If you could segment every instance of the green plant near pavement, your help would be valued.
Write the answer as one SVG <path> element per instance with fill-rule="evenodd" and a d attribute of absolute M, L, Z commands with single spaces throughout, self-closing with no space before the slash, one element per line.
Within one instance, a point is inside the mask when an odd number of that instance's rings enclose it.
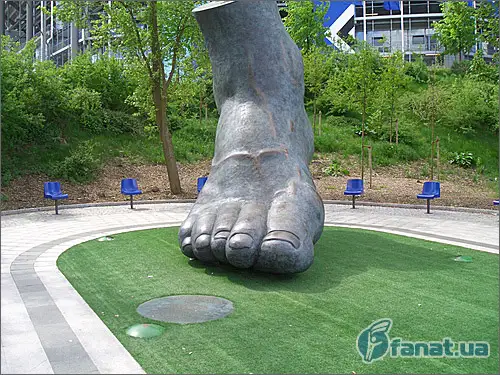
<path fill-rule="evenodd" d="M 322 169 L 322 171 L 325 175 L 335 177 L 344 176 L 348 176 L 350 173 L 348 169 L 342 167 L 336 160 L 332 160 L 328 166 Z"/>
<path fill-rule="evenodd" d="M 86 141 L 78 146 L 74 151 L 61 162 L 55 165 L 52 174 L 70 181 L 78 183 L 83 183 L 91 181 L 94 178 L 98 171 L 99 165 L 99 159 L 94 155 L 95 145 L 93 141 Z"/>
<path fill-rule="evenodd" d="M 449 161 L 450 165 L 451 164 L 457 165 L 464 168 L 471 168 L 475 166 L 476 164 L 476 160 L 472 152 L 455 152 L 453 156 Z"/>

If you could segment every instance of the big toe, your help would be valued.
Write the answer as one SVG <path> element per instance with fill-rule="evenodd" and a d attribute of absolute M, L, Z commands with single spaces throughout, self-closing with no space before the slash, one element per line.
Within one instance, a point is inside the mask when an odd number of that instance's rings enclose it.
<path fill-rule="evenodd" d="M 296 248 L 293 243 L 289 241 L 289 234 L 282 237 L 279 235 L 266 236 L 262 243 L 258 260 L 255 266 L 256 269 L 267 272 L 285 274 L 302 272 L 308 269 L 311 265 L 313 261 L 313 246 L 312 241 L 304 241 Z"/>
<path fill-rule="evenodd" d="M 267 211 L 265 206 L 261 204 L 248 203 L 242 206 L 240 213 L 227 241 L 226 248 L 226 257 L 229 263 L 238 268 L 250 268 L 255 264 L 262 239 L 265 233 L 266 229 Z"/>
<path fill-rule="evenodd" d="M 313 244 L 320 236 L 324 220 L 324 210 L 322 202 L 313 187 L 303 183 L 291 182 L 288 189 L 276 195 L 269 211 L 267 225 L 268 233 L 263 239 L 258 259 L 255 268 L 263 271 L 277 273 L 292 273 L 303 272 L 311 266 L 314 256 Z"/>

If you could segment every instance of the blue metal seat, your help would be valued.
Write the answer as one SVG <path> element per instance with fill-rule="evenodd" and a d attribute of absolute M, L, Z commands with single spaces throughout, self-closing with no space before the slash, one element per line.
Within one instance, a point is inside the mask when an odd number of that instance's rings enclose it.
<path fill-rule="evenodd" d="M 435 181 L 426 181 L 423 186 L 422 193 L 417 195 L 418 200 L 419 199 L 426 199 L 427 201 L 427 213 L 430 213 L 430 201 L 431 199 L 440 198 L 440 183 Z"/>
<path fill-rule="evenodd" d="M 500 200 L 494 200 L 493 203 L 493 205 L 498 206 L 500 204 Z"/>
<path fill-rule="evenodd" d="M 364 189 L 363 180 L 361 179 L 349 179 L 347 182 L 346 190 L 344 191 L 344 195 L 351 195 L 352 197 L 352 207 L 354 210 L 355 206 L 355 198 L 360 195 L 364 194 Z"/>
<path fill-rule="evenodd" d="M 60 182 L 44 182 L 44 198 L 49 199 L 51 199 L 55 201 L 55 212 L 57 216 L 58 214 L 58 201 L 62 199 L 66 199 L 68 198 L 68 194 L 63 194 L 61 189 L 61 185 Z"/>
<path fill-rule="evenodd" d="M 131 209 L 133 209 L 133 196 L 135 195 L 142 194 L 142 192 L 138 187 L 138 185 L 136 179 L 130 178 L 125 178 L 127 179 L 122 179 L 121 184 L 121 193 L 124 195 L 129 195 L 130 197 L 130 201 Z"/>
<path fill-rule="evenodd" d="M 208 178 L 208 177 L 204 176 L 206 177 L 199 177 L 197 180 L 197 191 L 199 194 L 205 184 Z"/>

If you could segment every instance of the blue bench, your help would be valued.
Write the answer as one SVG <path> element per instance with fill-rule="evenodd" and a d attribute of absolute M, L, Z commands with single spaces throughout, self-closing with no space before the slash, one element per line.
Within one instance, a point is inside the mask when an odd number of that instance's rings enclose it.
<path fill-rule="evenodd" d="M 426 199 L 427 201 L 427 212 L 429 215 L 430 211 L 430 202 L 431 200 L 436 198 L 440 198 L 440 183 L 435 181 L 426 181 L 428 182 L 424 182 L 422 193 L 417 195 L 418 200 L 419 199 Z"/>
<path fill-rule="evenodd" d="M 138 185 L 136 179 L 130 178 L 125 178 L 127 179 L 122 179 L 121 184 L 121 193 L 124 195 L 129 195 L 130 197 L 130 208 L 133 209 L 133 196 L 136 195 L 142 194 L 142 190 L 139 190 Z"/>
<path fill-rule="evenodd" d="M 494 200 L 493 203 L 493 205 L 498 206 L 500 204 L 500 200 Z"/>
<path fill-rule="evenodd" d="M 364 194 L 364 190 L 363 181 L 362 179 L 349 179 L 347 182 L 346 190 L 344 191 L 344 195 L 351 195 L 352 197 L 352 208 L 355 209 L 355 198 L 360 195 Z"/>
<path fill-rule="evenodd" d="M 197 180 L 197 191 L 199 194 L 205 184 L 208 178 L 209 177 L 199 177 Z"/>
<path fill-rule="evenodd" d="M 61 185 L 60 182 L 44 182 L 44 198 L 54 200 L 55 202 L 55 212 L 57 216 L 58 214 L 58 201 L 62 199 L 66 199 L 68 198 L 68 194 L 63 194 L 61 189 Z"/>

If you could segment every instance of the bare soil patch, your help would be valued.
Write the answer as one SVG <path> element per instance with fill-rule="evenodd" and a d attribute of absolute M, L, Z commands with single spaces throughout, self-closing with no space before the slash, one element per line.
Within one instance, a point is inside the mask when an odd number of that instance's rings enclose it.
<path fill-rule="evenodd" d="M 198 177 L 208 175 L 210 168 L 210 159 L 192 164 L 179 164 L 179 171 L 183 193 L 175 196 L 170 192 L 165 165 L 135 165 L 128 163 L 123 159 L 116 159 L 104 167 L 96 180 L 88 184 L 77 184 L 61 180 L 63 191 L 70 196 L 63 204 L 128 201 L 128 197 L 123 196 L 120 192 L 120 183 L 122 178 L 136 178 L 143 193 L 134 200 L 186 199 L 193 199 L 197 197 L 196 183 Z M 377 168 L 372 175 L 372 187 L 369 189 L 369 173 L 365 170 L 365 194 L 358 201 L 417 204 L 423 202 L 416 199 L 416 195 L 421 191 L 422 185 L 426 178 L 419 175 L 425 163 L 419 162 L 406 165 Z M 493 209 L 492 202 L 496 194 L 492 184 L 482 179 L 474 181 L 473 173 L 457 168 L 446 170 L 441 179 L 441 198 L 434 204 L 448 206 Z M 50 180 L 45 175 L 27 175 L 12 181 L 8 187 L 2 189 L 2 193 L 5 198 L 1 203 L 0 208 L 6 210 L 34 207 L 52 206 L 53 202 L 43 198 L 43 182 Z M 322 170 L 331 163 L 327 155 L 313 160 L 310 167 L 315 183 L 322 198 L 329 200 L 349 200 L 343 194 L 348 179 L 360 177 L 359 163 L 353 158 L 342 161 L 342 166 L 349 170 L 349 176 L 334 177 L 326 175 Z"/>

